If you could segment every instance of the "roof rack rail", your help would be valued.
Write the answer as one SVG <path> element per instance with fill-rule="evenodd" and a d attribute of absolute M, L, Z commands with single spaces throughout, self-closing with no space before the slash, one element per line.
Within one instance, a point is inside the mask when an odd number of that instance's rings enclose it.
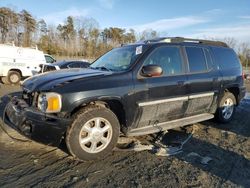
<path fill-rule="evenodd" d="M 157 38 L 144 41 L 144 43 L 153 43 L 158 42 L 175 43 L 181 43 L 186 42 L 197 43 L 210 45 L 226 47 L 229 47 L 226 43 L 219 41 L 206 40 L 196 39 L 187 38 L 179 37 L 163 37 L 161 38 Z"/>

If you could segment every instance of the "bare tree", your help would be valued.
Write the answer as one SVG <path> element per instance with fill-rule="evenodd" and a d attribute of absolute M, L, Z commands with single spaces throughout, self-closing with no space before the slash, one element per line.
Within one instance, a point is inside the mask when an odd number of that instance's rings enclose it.
<path fill-rule="evenodd" d="M 243 66 L 247 67 L 249 61 L 248 57 L 250 49 L 248 44 L 246 43 L 241 43 L 240 45 L 239 43 L 238 54 L 240 59 Z"/>
<path fill-rule="evenodd" d="M 143 31 L 141 32 L 143 33 L 139 33 L 139 36 L 140 40 L 146 40 L 154 38 L 158 36 L 157 32 L 155 30 L 149 29 L 147 29 Z"/>

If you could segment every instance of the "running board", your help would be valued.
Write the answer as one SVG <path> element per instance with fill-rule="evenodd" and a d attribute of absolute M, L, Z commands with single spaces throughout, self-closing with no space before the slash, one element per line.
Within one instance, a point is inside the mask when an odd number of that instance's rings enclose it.
<path fill-rule="evenodd" d="M 166 122 L 159 123 L 157 124 L 144 127 L 133 129 L 129 131 L 126 135 L 129 136 L 139 136 L 156 133 L 158 132 L 176 128 L 195 123 L 203 121 L 214 118 L 214 116 L 213 114 L 205 113 L 203 114 L 201 114 L 193 116 L 187 117 L 180 119 L 170 121 Z"/>

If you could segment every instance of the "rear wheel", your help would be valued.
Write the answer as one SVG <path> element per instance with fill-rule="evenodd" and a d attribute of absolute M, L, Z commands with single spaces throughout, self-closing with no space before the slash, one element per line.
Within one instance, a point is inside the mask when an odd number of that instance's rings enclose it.
<path fill-rule="evenodd" d="M 20 81 L 21 80 L 21 76 L 19 72 L 15 71 L 10 71 L 8 74 L 7 78 L 9 83 L 14 84 L 18 84 Z"/>
<path fill-rule="evenodd" d="M 219 107 L 217 110 L 217 112 L 216 116 L 219 122 L 224 123 L 230 122 L 233 117 L 235 112 L 236 101 L 235 97 L 232 93 L 228 92 L 225 92 L 223 97 L 222 98 L 220 102 Z"/>
<path fill-rule="evenodd" d="M 119 122 L 115 114 L 110 110 L 106 108 L 97 106 L 92 106 L 81 110 L 75 116 L 75 118 L 71 126 L 67 129 L 66 140 L 67 147 L 70 153 L 75 157 L 81 160 L 97 160 L 103 158 L 111 153 L 117 142 L 119 135 L 120 125 L 119 127 Z"/>

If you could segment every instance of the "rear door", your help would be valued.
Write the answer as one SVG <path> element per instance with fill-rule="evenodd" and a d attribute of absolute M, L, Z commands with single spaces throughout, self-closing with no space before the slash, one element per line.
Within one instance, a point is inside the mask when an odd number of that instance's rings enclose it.
<path fill-rule="evenodd" d="M 214 100 L 218 93 L 218 79 L 219 75 L 216 67 L 213 63 L 211 55 L 209 49 L 205 47 L 190 46 L 186 46 L 185 49 L 187 57 L 188 71 L 187 75 L 188 83 L 187 89 L 189 100 L 188 107 L 186 112 L 186 116 L 194 115 L 209 112 L 212 106 Z"/>
<path fill-rule="evenodd" d="M 188 99 L 186 91 L 186 83 L 187 79 L 185 73 L 185 69 L 183 61 L 182 50 L 180 46 L 164 45 L 153 50 L 144 61 L 143 66 L 152 64 L 160 66 L 163 70 L 163 74 L 158 77 L 141 77 L 140 79 L 145 81 L 147 86 L 148 94 L 148 100 L 143 102 L 138 103 L 140 109 L 142 113 L 139 124 L 139 128 L 146 125 L 155 125 L 159 123 L 183 117 L 185 113 L 187 106 Z"/>

